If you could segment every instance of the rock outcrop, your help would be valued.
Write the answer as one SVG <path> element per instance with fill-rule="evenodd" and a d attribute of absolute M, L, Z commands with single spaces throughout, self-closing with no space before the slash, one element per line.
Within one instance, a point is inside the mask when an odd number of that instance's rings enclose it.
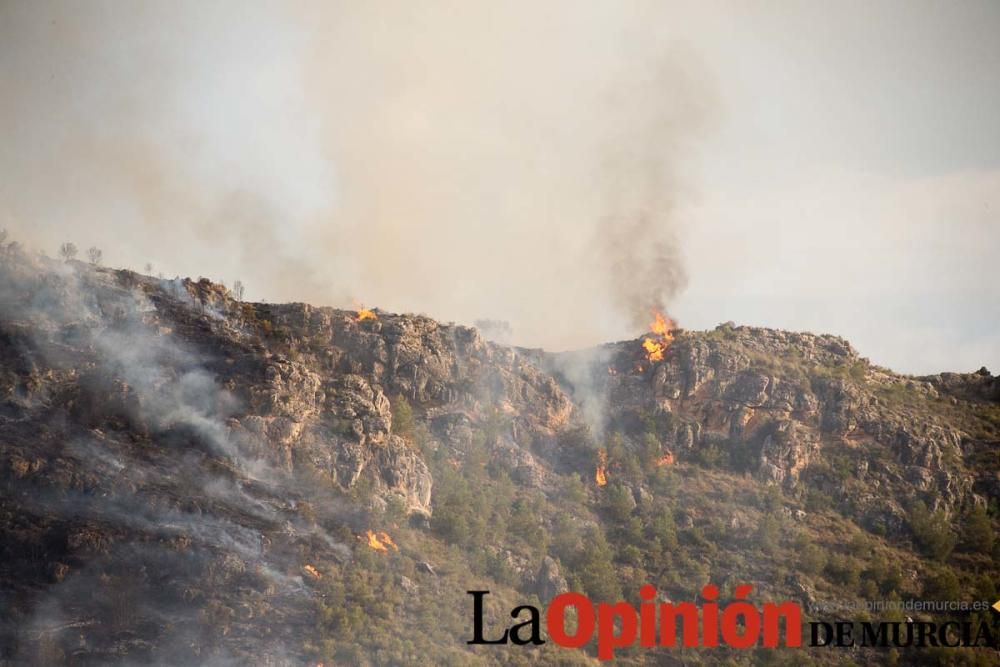
<path fill-rule="evenodd" d="M 710 332 L 677 331 L 662 360 L 650 362 L 637 339 L 561 355 L 491 343 L 475 329 L 415 315 L 237 302 L 224 287 L 205 280 L 167 280 L 8 253 L 0 267 L 0 552 L 3 604 L 31 610 L 31 637 L 40 652 L 57 608 L 69 623 L 86 623 L 87 596 L 95 591 L 119 620 L 138 604 L 130 595 L 156 594 L 169 611 L 197 602 L 198 615 L 162 619 L 143 631 L 150 645 L 139 650 L 128 633 L 112 633 L 98 646 L 81 633 L 83 665 L 143 654 L 156 641 L 190 660 L 191 640 L 206 625 L 220 630 L 204 642 L 265 664 L 285 664 L 277 649 L 264 658 L 253 651 L 296 644 L 295 629 L 317 616 L 332 623 L 341 617 L 322 600 L 346 593 L 322 571 L 364 557 L 413 559 L 410 569 L 391 579 L 412 599 L 428 594 L 450 573 L 452 548 L 470 534 L 489 535 L 489 506 L 472 522 L 452 510 L 453 525 L 437 525 L 448 506 L 436 495 L 435 480 L 459 480 L 473 467 L 485 476 L 527 543 L 553 521 L 532 508 L 553 497 L 570 506 L 568 521 L 587 531 L 608 520 L 645 547 L 647 537 L 634 515 L 659 511 L 663 491 L 639 466 L 727 476 L 810 510 L 782 508 L 787 519 L 804 524 L 814 519 L 811 503 L 890 539 L 905 539 L 915 502 L 951 517 L 1000 498 L 994 451 L 1000 439 L 1000 381 L 987 371 L 908 378 L 870 364 L 840 337 L 724 325 Z M 482 568 L 546 601 L 576 581 L 572 568 L 515 540 L 514 544 L 477 543 Z M 679 507 L 647 542 L 668 553 L 679 529 L 689 541 L 705 540 L 694 513 Z M 409 526 L 422 542 L 429 526 L 452 542 L 428 553 L 405 553 L 375 521 L 391 523 L 386 532 Z M 761 530 L 742 509 L 716 526 L 745 537 Z M 0 651 L 23 635 L 0 623 Z M 454 502 L 470 505 L 477 491 L 458 485 Z M 627 573 L 643 556 L 635 547 L 621 565 Z M 352 593 L 363 597 L 374 561 Z M 601 486 L 595 466 L 613 480 Z"/>
<path fill-rule="evenodd" d="M 710 449 L 733 469 L 750 471 L 760 479 L 803 497 L 812 490 L 828 494 L 844 511 L 873 528 L 899 530 L 905 525 L 905 508 L 916 499 L 952 515 L 982 501 L 973 491 L 978 471 L 965 465 L 961 451 L 973 436 L 963 429 L 969 420 L 951 420 L 935 385 L 965 396 L 995 396 L 996 379 L 981 373 L 960 381 L 948 373 L 923 381 L 897 376 L 862 359 L 845 340 L 836 337 L 725 325 L 706 333 L 679 331 L 663 362 L 648 364 L 637 341 L 620 343 L 607 355 L 609 372 L 599 369 L 593 374 L 605 398 L 610 422 L 627 430 L 645 418 L 657 419 L 667 427 L 662 447 L 696 459 Z"/>

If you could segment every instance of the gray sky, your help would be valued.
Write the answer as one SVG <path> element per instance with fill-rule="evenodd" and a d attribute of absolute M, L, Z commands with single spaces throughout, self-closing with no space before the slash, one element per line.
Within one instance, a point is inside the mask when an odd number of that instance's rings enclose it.
<path fill-rule="evenodd" d="M 551 1 L 543 3 L 253 3 L 5 2 L 0 5 L 0 217 L 12 236 L 52 253 L 62 240 L 101 247 L 109 264 L 247 283 L 249 298 L 348 306 L 355 302 L 464 322 L 487 316 L 511 321 L 517 342 L 559 349 L 636 335 L 652 303 L 662 305 L 687 328 L 707 328 L 723 321 L 841 334 L 875 362 L 908 373 L 1000 367 L 1000 67 L 1000 4 L 993 2 L 889 2 L 645 3 Z"/>

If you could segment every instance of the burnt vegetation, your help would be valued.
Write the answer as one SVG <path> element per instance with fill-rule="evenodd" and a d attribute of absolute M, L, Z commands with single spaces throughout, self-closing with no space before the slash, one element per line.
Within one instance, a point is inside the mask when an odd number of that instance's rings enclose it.
<path fill-rule="evenodd" d="M 324 664 L 559 665 L 592 663 L 594 646 L 576 652 L 552 647 L 469 647 L 470 588 L 492 590 L 488 618 L 520 604 L 543 606 L 557 592 L 579 589 L 595 600 L 638 602 L 638 587 L 651 582 L 665 599 L 694 601 L 706 582 L 718 584 L 724 601 L 738 583 L 753 583 L 755 601 L 799 600 L 808 619 L 815 600 L 997 600 L 997 509 L 998 381 L 987 372 L 907 378 L 873 366 L 838 338 L 723 325 L 710 332 L 677 332 L 660 362 L 648 363 L 637 340 L 572 357 L 516 349 L 486 341 L 476 330 L 413 316 L 246 302 L 239 280 L 231 291 L 209 280 L 166 280 L 77 262 L 65 246 L 64 263 L 26 257 L 13 244 L 0 244 L 4 258 L 0 288 L 0 664 Z M 622 664 L 972 664 L 991 664 L 995 655 L 983 650 L 852 652 L 718 649 L 711 651 L 620 651 Z M 606 470 L 606 485 L 595 482 L 597 466 Z"/>

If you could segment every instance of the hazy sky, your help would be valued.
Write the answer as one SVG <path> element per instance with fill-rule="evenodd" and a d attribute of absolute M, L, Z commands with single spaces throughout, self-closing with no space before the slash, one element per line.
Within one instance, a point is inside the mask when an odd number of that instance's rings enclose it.
<path fill-rule="evenodd" d="M 843 334 L 876 363 L 915 373 L 1000 367 L 1000 2 L 788 2 L 678 3 L 606 2 L 423 3 L 51 2 L 0 0 L 0 222 L 15 238 L 52 253 L 63 239 L 102 247 L 107 264 L 247 283 L 248 298 L 349 306 L 354 302 L 468 322 L 485 316 L 511 321 L 516 342 L 559 349 L 636 335 L 651 305 L 662 304 L 688 328 L 710 328 L 723 321 Z"/>

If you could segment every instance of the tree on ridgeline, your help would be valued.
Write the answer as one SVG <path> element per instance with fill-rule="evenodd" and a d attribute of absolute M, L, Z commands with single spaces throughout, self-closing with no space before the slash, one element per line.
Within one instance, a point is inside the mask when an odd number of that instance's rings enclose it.
<path fill-rule="evenodd" d="M 62 258 L 67 262 L 74 259 L 78 252 L 78 250 L 75 244 L 71 242 L 65 242 L 60 246 L 59 253 Z"/>
<path fill-rule="evenodd" d="M 97 266 L 101 263 L 103 254 L 101 250 L 95 246 L 92 246 L 88 251 L 88 256 L 89 260 L 92 265 Z"/>

